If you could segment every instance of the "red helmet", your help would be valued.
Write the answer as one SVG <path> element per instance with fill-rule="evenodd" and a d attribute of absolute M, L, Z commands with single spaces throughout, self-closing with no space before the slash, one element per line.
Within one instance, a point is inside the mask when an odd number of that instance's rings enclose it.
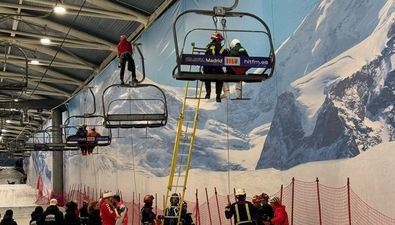
<path fill-rule="evenodd" d="M 223 41 L 224 39 L 224 38 L 220 32 L 215 32 L 211 37 L 212 40 L 217 41 Z"/>
<path fill-rule="evenodd" d="M 154 196 L 152 195 L 145 195 L 144 198 L 144 203 L 153 202 Z"/>

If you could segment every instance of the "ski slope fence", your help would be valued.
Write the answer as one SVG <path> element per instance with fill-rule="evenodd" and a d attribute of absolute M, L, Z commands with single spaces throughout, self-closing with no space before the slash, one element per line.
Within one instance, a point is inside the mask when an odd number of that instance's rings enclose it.
<path fill-rule="evenodd" d="M 346 184 L 341 187 L 331 187 L 321 184 L 317 177 L 316 181 L 311 182 L 307 182 L 294 179 L 286 186 L 282 186 L 278 192 L 269 197 L 277 196 L 282 200 L 282 204 L 286 206 L 286 210 L 288 215 L 290 225 L 388 225 L 395 224 L 395 219 L 385 215 L 377 210 L 371 207 L 358 196 L 352 189 L 348 178 Z M 188 202 L 188 211 L 192 213 L 194 221 L 196 225 L 234 225 L 233 221 L 226 219 L 224 213 L 225 206 L 229 204 L 229 201 L 234 202 L 234 195 L 230 196 L 222 195 L 218 194 L 215 187 L 213 190 L 205 188 L 204 190 L 196 190 L 196 198 L 194 202 Z M 104 191 L 78 184 L 70 185 L 65 195 L 53 195 L 59 202 L 64 203 L 72 200 L 77 202 L 80 207 L 84 200 L 89 202 L 100 199 Z M 142 200 L 144 194 L 137 194 L 133 193 L 131 201 L 127 200 L 124 204 L 128 207 L 129 213 L 129 225 L 140 225 L 140 210 L 143 205 Z M 154 194 L 155 199 L 153 207 L 153 211 L 158 215 L 162 215 L 163 204 L 165 197 L 162 195 Z M 39 196 L 37 203 L 47 204 L 49 199 L 47 196 Z M 118 189 L 116 192 L 122 197 L 122 192 Z"/>

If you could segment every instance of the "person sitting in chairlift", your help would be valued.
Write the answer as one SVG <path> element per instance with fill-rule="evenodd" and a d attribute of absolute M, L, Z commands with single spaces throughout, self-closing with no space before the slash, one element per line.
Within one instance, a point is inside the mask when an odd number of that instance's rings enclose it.
<path fill-rule="evenodd" d="M 85 156 L 87 154 L 87 150 L 86 141 L 87 135 L 88 133 L 86 129 L 86 125 L 82 125 L 84 126 L 79 127 L 76 133 L 76 136 L 78 140 L 78 144 L 80 147 L 82 155 Z"/>
<path fill-rule="evenodd" d="M 223 42 L 224 38 L 221 33 L 217 32 L 215 32 L 211 37 L 211 42 L 207 45 L 206 49 L 206 55 L 222 56 L 226 56 L 228 53 L 228 49 L 226 49 L 222 44 L 222 40 Z M 224 74 L 223 68 L 218 66 L 203 66 L 203 73 L 206 74 Z M 217 102 L 221 102 L 221 94 L 223 85 L 223 81 L 217 81 L 216 84 L 216 100 Z M 206 94 L 205 98 L 210 100 L 211 90 L 211 82 L 209 81 L 205 81 Z"/>
<path fill-rule="evenodd" d="M 230 50 L 228 56 L 240 57 L 241 56 L 249 56 L 247 52 L 241 45 L 239 40 L 237 39 L 233 39 L 230 44 Z M 243 75 L 245 75 L 247 71 L 250 68 L 241 67 L 237 67 L 233 66 L 235 67 L 227 67 L 226 69 L 228 74 Z M 236 99 L 241 99 L 242 97 L 242 81 L 236 83 L 236 88 L 235 86 L 236 92 Z M 222 98 L 227 98 L 230 94 L 230 90 L 229 85 L 228 83 L 224 83 L 223 89 L 224 93 L 221 97 Z"/>
<path fill-rule="evenodd" d="M 95 146 L 97 143 L 96 137 L 100 137 L 101 135 L 100 133 L 96 132 L 96 130 L 97 129 L 94 128 L 90 129 L 90 130 L 87 135 L 88 138 L 87 143 L 88 144 L 87 147 L 88 154 L 91 154 L 93 151 L 95 147 Z M 91 137 L 93 137 L 94 141 L 88 139 Z"/>
<path fill-rule="evenodd" d="M 124 74 L 125 70 L 126 62 L 128 63 L 128 69 L 132 74 L 132 81 L 133 83 L 137 83 L 135 63 L 133 57 L 132 58 L 133 50 L 132 45 L 130 41 L 128 41 L 126 36 L 122 35 L 121 37 L 120 35 L 120 41 L 118 45 L 117 44 L 118 54 L 119 63 L 118 67 L 121 68 L 120 72 L 120 76 L 121 84 L 124 84 Z"/>

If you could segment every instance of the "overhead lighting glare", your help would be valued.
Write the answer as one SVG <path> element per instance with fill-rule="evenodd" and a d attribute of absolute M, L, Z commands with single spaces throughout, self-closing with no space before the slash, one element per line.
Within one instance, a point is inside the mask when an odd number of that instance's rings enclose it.
<path fill-rule="evenodd" d="M 46 38 L 41 38 L 40 40 L 41 44 L 46 45 L 50 45 L 52 43 L 50 39 Z"/>
<path fill-rule="evenodd" d="M 66 13 L 66 9 L 64 7 L 60 6 L 56 6 L 54 7 L 54 11 L 56 14 L 60 14 L 61 15 Z"/>
<path fill-rule="evenodd" d="M 18 99 L 14 99 L 14 102 L 18 102 L 20 100 Z"/>
<path fill-rule="evenodd" d="M 31 59 L 30 64 L 35 65 L 40 65 L 40 64 L 39 60 L 32 60 Z"/>
<path fill-rule="evenodd" d="M 13 121 L 9 120 L 6 120 L 6 123 L 11 123 Z"/>
<path fill-rule="evenodd" d="M 0 130 L 4 133 L 8 131 L 5 129 Z"/>

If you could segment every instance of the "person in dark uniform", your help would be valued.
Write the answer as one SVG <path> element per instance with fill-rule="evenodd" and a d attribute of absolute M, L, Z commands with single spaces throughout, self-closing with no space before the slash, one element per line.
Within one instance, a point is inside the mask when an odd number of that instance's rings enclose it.
<path fill-rule="evenodd" d="M 57 200 L 55 199 L 51 199 L 50 202 L 50 206 L 48 206 L 45 212 L 41 216 L 38 224 L 41 225 L 64 225 L 64 218 L 63 214 L 59 209 L 57 206 Z"/>
<path fill-rule="evenodd" d="M 221 33 L 217 32 L 215 32 L 211 37 L 211 42 L 207 45 L 206 49 L 206 55 L 222 56 L 226 56 L 228 54 L 228 50 L 222 45 L 222 40 L 223 42 L 224 38 Z M 206 74 L 224 74 L 223 68 L 222 67 L 214 66 L 203 66 L 203 73 Z M 221 81 L 217 81 L 216 84 L 216 100 L 217 102 L 221 102 L 221 95 L 223 86 L 223 82 Z M 207 81 L 205 81 L 206 94 L 205 99 L 209 99 L 211 95 L 211 82 Z"/>
<path fill-rule="evenodd" d="M 152 207 L 154 198 L 153 195 L 145 195 L 144 198 L 144 205 L 141 210 L 140 212 L 141 214 L 141 224 L 144 225 L 155 225 L 156 215 L 153 211 L 153 209 Z"/>
<path fill-rule="evenodd" d="M 237 189 L 236 192 L 236 197 L 237 201 L 234 203 L 225 207 L 225 217 L 228 219 L 234 218 L 234 224 L 237 225 L 254 225 L 256 224 L 254 220 L 255 220 L 256 213 L 254 205 L 250 202 L 246 200 L 246 193 L 244 189 Z"/>
<path fill-rule="evenodd" d="M 89 206 L 88 202 L 84 200 L 83 203 L 82 207 L 79 209 L 79 213 L 81 225 L 88 225 L 89 217 L 88 206 Z"/>
<path fill-rule="evenodd" d="M 137 83 L 136 72 L 135 64 L 134 60 L 132 56 L 133 54 L 133 50 L 131 42 L 127 40 L 127 36 L 123 35 L 121 36 L 120 37 L 120 41 L 118 45 L 117 44 L 119 63 L 119 67 L 121 68 L 120 72 L 120 76 L 121 84 L 124 84 L 124 75 L 126 63 L 128 63 L 128 69 L 132 74 L 132 81 L 133 83 Z"/>

